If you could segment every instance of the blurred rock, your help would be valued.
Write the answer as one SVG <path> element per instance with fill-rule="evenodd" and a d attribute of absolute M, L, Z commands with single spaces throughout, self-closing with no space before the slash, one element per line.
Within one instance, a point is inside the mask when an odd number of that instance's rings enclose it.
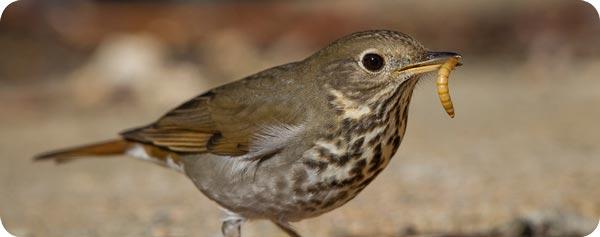
<path fill-rule="evenodd" d="M 575 237 L 579 237 L 591 232 L 590 226 L 593 227 L 596 222 L 572 213 L 564 213 L 557 211 L 553 211 L 551 212 L 538 212 L 515 220 L 495 231 L 499 236 L 534 237 L 549 237 L 553 236 L 558 237 L 566 237 L 570 236 Z"/>
<path fill-rule="evenodd" d="M 198 68 L 190 63 L 168 62 L 165 47 L 162 43 L 151 36 L 142 34 L 128 34 L 110 37 L 99 46 L 86 64 L 70 74 L 68 82 L 70 94 L 80 106 L 95 106 L 108 103 L 131 102 L 156 106 L 169 105 L 180 102 L 199 92 L 203 80 Z"/>
<path fill-rule="evenodd" d="M 550 80 L 558 81 L 563 80 L 569 76 L 573 67 L 577 60 L 572 46 L 569 42 L 566 36 L 552 30 L 548 30 L 531 37 L 533 38 L 529 43 L 526 54 L 526 61 L 521 69 L 525 79 L 533 80 L 539 82 L 546 83 Z"/>
<path fill-rule="evenodd" d="M 265 68 L 268 64 L 260 52 L 247 36 L 236 30 L 223 30 L 221 31 L 212 33 L 207 40 L 200 45 L 202 61 L 205 66 L 213 73 L 220 74 L 227 80 L 233 80 L 247 75 L 256 72 L 257 68 Z"/>

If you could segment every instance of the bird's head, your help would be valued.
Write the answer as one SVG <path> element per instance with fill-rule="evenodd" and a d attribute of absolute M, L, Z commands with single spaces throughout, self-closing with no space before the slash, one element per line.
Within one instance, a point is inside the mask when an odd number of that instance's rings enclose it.
<path fill-rule="evenodd" d="M 377 97 L 392 93 L 411 93 L 419 78 L 428 73 L 437 71 L 446 60 L 451 57 L 461 57 L 457 54 L 446 52 L 430 52 L 420 43 L 408 35 L 399 32 L 383 30 L 375 30 L 355 33 L 337 40 L 307 59 L 312 69 L 317 72 L 318 79 L 324 86 L 337 91 L 350 98 L 354 98 L 364 102 L 371 100 L 382 99 Z"/>

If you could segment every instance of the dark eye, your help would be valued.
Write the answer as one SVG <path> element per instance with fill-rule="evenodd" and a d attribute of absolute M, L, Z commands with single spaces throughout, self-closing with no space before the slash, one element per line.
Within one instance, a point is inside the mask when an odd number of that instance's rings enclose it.
<path fill-rule="evenodd" d="M 365 54 L 362 59 L 362 63 L 364 67 L 368 70 L 373 72 L 378 71 L 384 67 L 385 62 L 382 56 L 372 53 L 368 53 L 370 54 Z"/>

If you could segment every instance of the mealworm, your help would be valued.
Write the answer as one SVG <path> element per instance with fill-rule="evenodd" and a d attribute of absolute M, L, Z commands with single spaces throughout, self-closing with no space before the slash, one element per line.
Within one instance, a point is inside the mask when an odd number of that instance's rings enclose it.
<path fill-rule="evenodd" d="M 457 66 L 458 60 L 456 57 L 451 57 L 441 66 L 438 72 L 438 77 L 436 82 L 437 88 L 437 92 L 441 103 L 448 115 L 452 118 L 454 117 L 454 109 L 452 101 L 449 93 L 448 82 L 448 78 L 451 71 Z"/>

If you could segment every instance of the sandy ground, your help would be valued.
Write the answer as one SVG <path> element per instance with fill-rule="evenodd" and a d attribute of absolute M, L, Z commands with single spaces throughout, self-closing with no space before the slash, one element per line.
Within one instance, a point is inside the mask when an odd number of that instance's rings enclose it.
<path fill-rule="evenodd" d="M 456 118 L 450 119 L 445 115 L 435 95 L 433 82 L 424 82 L 419 87 L 412 104 L 407 135 L 398 153 L 387 169 L 355 199 L 343 207 L 322 216 L 294 224 L 304 236 L 401 236 L 405 233 L 474 233 L 500 227 L 518 218 L 549 223 L 549 228 L 562 229 L 576 233 L 590 233 L 600 217 L 600 137 L 600 79 L 600 62 L 574 64 L 568 72 L 489 62 L 472 62 L 452 75 L 451 87 L 457 112 Z M 123 157 L 111 159 L 90 159 L 59 166 L 49 163 L 32 163 L 31 158 L 35 153 L 63 146 L 111 138 L 120 130 L 150 122 L 166 111 L 167 107 L 148 109 L 142 106 L 122 105 L 109 108 L 87 109 L 72 109 L 68 103 L 31 108 L 15 103 L 3 106 L 4 113 L 0 114 L 0 216 L 9 230 L 19 236 L 71 237 L 90 236 L 219 236 L 221 214 L 217 206 L 206 198 L 181 174 L 150 164 Z M 266 221 L 253 221 L 242 227 L 246 236 L 285 236 Z"/>

